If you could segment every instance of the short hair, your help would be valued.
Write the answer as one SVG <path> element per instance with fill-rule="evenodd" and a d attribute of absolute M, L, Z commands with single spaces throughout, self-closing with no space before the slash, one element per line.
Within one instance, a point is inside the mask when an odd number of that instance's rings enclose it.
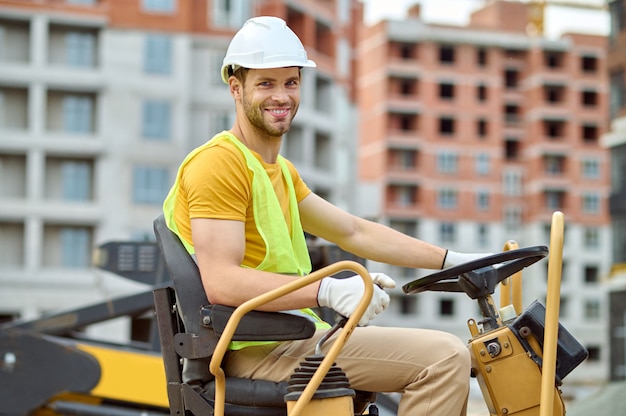
<path fill-rule="evenodd" d="M 242 85 L 244 85 L 247 74 L 249 70 L 249 68 L 240 67 L 233 71 L 232 67 L 230 68 L 229 69 L 229 77 L 231 76 L 235 76 L 239 81 Z"/>

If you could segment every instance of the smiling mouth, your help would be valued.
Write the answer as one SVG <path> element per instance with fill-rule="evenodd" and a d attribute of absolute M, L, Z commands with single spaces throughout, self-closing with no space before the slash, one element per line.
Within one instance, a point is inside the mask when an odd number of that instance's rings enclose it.
<path fill-rule="evenodd" d="M 282 108 L 280 109 L 273 109 L 265 110 L 268 112 L 273 116 L 277 118 L 283 118 L 287 116 L 289 114 L 290 110 L 289 108 Z"/>

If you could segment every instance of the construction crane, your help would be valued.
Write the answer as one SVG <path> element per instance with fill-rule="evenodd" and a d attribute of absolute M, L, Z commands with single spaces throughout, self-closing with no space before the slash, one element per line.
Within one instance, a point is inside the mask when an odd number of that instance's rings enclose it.
<path fill-rule="evenodd" d="M 533 35 L 540 36 L 544 36 L 544 25 L 547 6 L 554 6 L 570 8 L 593 10 L 607 10 L 607 5 L 602 1 L 578 0 L 531 0 L 527 2 L 529 5 L 529 23 L 528 32 Z"/>

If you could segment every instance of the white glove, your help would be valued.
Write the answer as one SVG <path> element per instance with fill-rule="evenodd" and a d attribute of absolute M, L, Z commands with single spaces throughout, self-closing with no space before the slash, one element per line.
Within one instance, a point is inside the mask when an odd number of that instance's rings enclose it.
<path fill-rule="evenodd" d="M 445 257 L 442 269 L 444 269 L 475 260 L 481 258 L 489 256 L 495 253 L 461 253 L 448 250 Z"/>
<path fill-rule="evenodd" d="M 350 317 L 360 302 L 364 292 L 364 284 L 362 279 L 359 275 L 355 275 L 342 279 L 328 277 L 321 280 L 317 298 L 319 305 L 328 307 L 334 310 L 343 316 Z M 370 303 L 359 321 L 359 326 L 364 326 L 378 314 L 387 308 L 390 302 L 390 297 L 379 285 L 387 287 L 391 287 L 395 286 L 395 282 L 390 277 L 383 274 L 377 274 L 376 281 L 373 275 L 374 291 Z"/>
<path fill-rule="evenodd" d="M 391 289 L 396 287 L 396 283 L 392 278 L 387 275 L 383 273 L 369 273 L 372 278 L 373 284 L 379 286 L 379 287 L 384 289 L 386 288 Z"/>

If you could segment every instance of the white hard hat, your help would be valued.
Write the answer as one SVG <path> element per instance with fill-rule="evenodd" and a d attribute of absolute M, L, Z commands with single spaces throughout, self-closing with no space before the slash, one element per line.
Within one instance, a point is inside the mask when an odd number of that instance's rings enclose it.
<path fill-rule="evenodd" d="M 287 25 L 285 21 L 277 17 L 269 16 L 260 16 L 247 20 L 231 41 L 224 58 L 221 73 L 224 82 L 228 84 L 229 69 L 235 70 L 241 67 L 257 69 L 291 67 L 315 67 L 316 63 L 307 58 L 306 52 L 299 38 Z"/>

